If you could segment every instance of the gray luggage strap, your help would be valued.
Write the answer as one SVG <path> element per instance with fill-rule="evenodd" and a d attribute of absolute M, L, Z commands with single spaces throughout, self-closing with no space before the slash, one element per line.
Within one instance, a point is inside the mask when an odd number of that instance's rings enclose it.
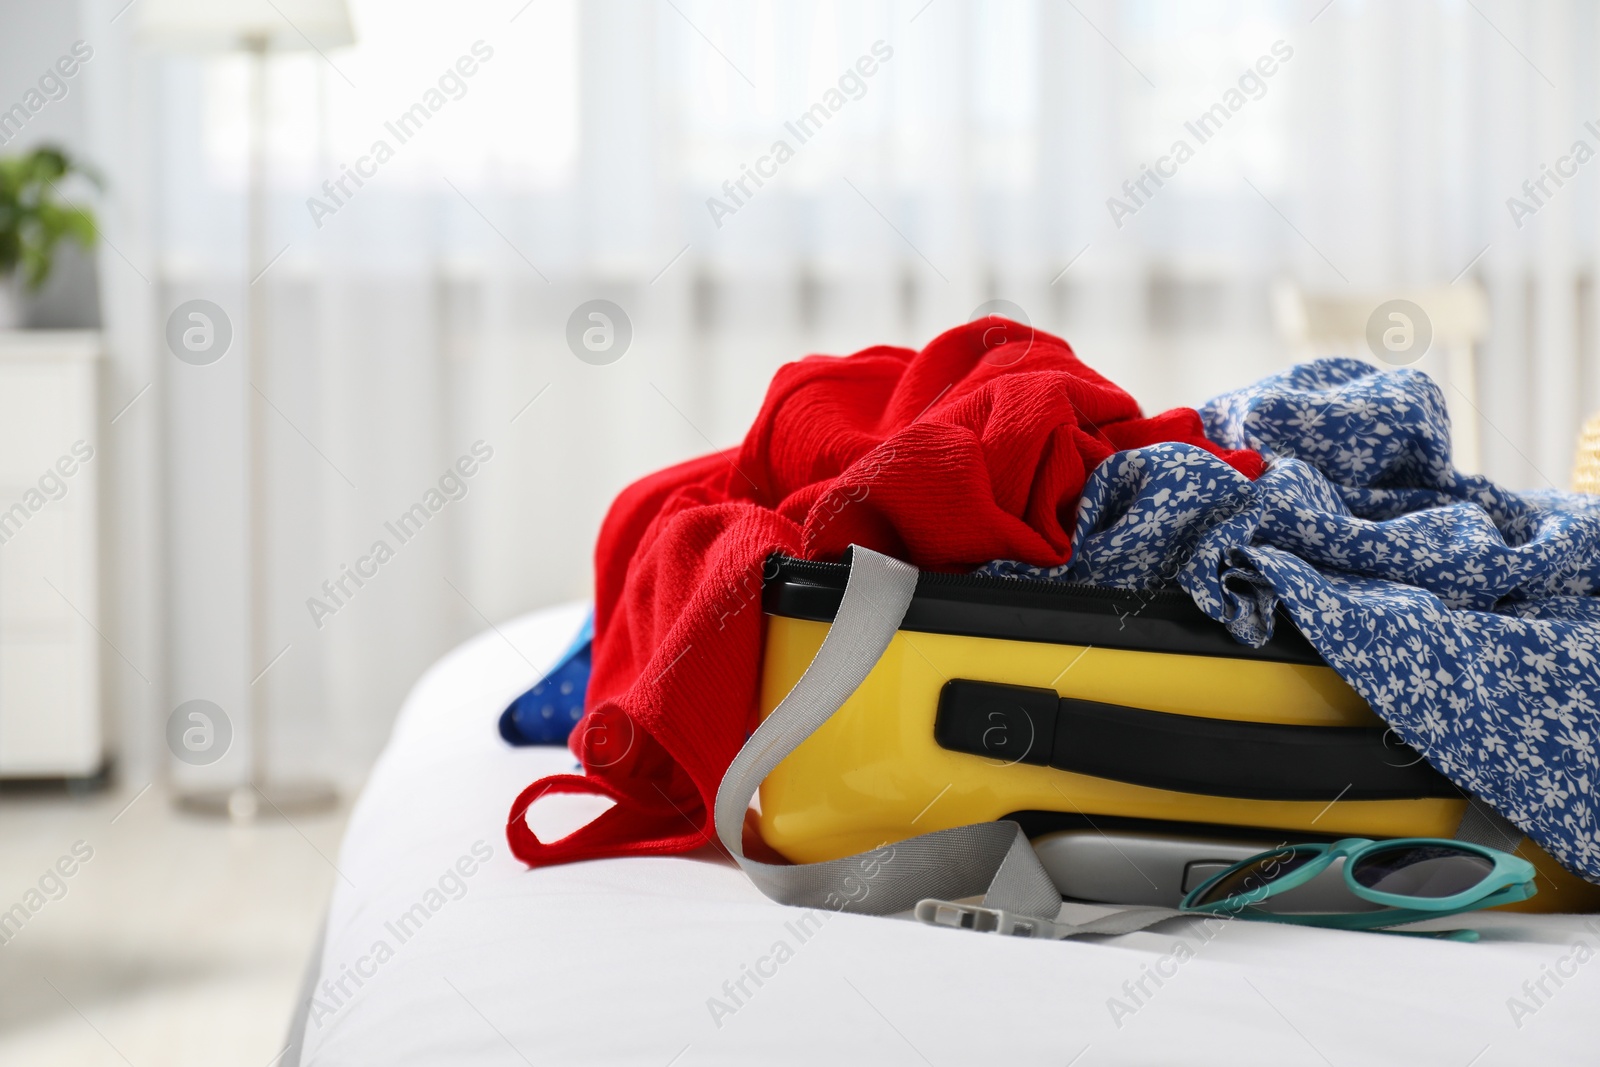
<path fill-rule="evenodd" d="M 1524 838 L 1523 832 L 1482 799 L 1472 795 L 1454 837 L 1458 840 L 1494 848 L 1507 852 L 1515 852 Z"/>
<path fill-rule="evenodd" d="M 910 910 L 924 923 L 1021 936 L 1061 938 L 1090 934 L 1113 935 L 1143 929 L 1183 913 L 1164 908 L 1130 908 L 1080 924 L 1057 923 L 1063 899 L 1018 825 L 1007 820 L 975 824 L 928 833 L 836 860 L 789 866 L 764 863 L 745 856 L 741 839 L 745 814 L 764 777 L 843 705 L 874 667 L 893 638 L 915 591 L 919 571 L 910 564 L 852 545 L 848 581 L 839 610 L 819 650 L 798 681 L 736 755 L 719 786 L 713 815 L 717 837 L 763 894 L 780 903 L 890 916 Z M 958 901 L 983 894 L 981 907 Z"/>

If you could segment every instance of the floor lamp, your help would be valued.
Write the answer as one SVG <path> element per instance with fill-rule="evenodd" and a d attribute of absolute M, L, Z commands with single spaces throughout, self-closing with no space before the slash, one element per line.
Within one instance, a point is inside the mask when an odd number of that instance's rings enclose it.
<path fill-rule="evenodd" d="M 139 40 L 166 51 L 208 54 L 242 53 L 249 57 L 249 145 L 246 261 L 249 379 L 252 383 L 266 380 L 265 296 L 255 281 L 266 267 L 266 67 L 269 54 L 301 50 L 324 50 L 355 43 L 345 0 L 145 0 L 140 11 Z M 260 812 L 262 803 L 281 813 L 321 811 L 336 806 L 338 794 L 331 784 L 315 781 L 280 781 L 270 775 L 267 764 L 269 711 L 264 688 L 250 687 L 251 759 L 248 781 L 237 786 L 179 792 L 175 800 L 182 809 L 246 821 Z M 268 617 L 268 472 L 263 405 L 259 397 L 249 397 L 249 639 L 251 663 L 264 664 L 272 654 L 267 642 Z"/>

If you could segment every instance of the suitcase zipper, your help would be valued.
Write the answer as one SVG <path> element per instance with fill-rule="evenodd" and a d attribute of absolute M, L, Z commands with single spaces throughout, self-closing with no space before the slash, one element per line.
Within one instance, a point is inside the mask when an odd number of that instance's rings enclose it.
<path fill-rule="evenodd" d="M 1135 589 L 1094 585 L 1080 582 L 1045 579 L 1012 578 L 970 573 L 954 573 L 922 570 L 918 581 L 933 587 L 985 589 L 1050 593 L 1066 596 L 1106 599 L 1124 599 L 1135 597 L 1146 600 L 1192 603 L 1188 593 L 1180 588 Z M 848 564 L 810 560 L 778 554 L 771 558 L 777 569 L 774 579 L 789 577 L 811 578 L 822 584 L 842 588 L 849 573 Z"/>

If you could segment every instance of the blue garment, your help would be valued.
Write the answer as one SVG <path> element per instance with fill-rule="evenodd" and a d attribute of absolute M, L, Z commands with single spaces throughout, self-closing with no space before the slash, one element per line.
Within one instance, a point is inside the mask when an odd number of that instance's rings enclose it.
<path fill-rule="evenodd" d="M 573 641 L 554 666 L 539 682 L 520 696 L 502 713 L 499 722 L 500 735 L 512 745 L 559 745 L 565 743 L 571 731 L 582 715 L 590 676 L 593 635 L 593 614 L 591 610 Z"/>
<path fill-rule="evenodd" d="M 1569 868 L 1600 884 L 1600 757 L 1600 497 L 1552 492 L 1515 494 L 1451 467 L 1444 397 L 1429 377 L 1411 369 L 1383 372 L 1353 359 L 1308 363 L 1212 401 L 1201 410 L 1209 436 L 1227 447 L 1259 449 L 1270 467 L 1255 484 L 1196 446 L 1165 444 L 1116 453 L 1093 472 L 1080 503 L 1071 562 L 1048 570 L 1000 560 L 982 569 L 988 573 L 1138 588 L 1177 584 L 1245 645 L 1265 642 L 1280 608 L 1398 735 L 1456 784 L 1483 798 Z"/>

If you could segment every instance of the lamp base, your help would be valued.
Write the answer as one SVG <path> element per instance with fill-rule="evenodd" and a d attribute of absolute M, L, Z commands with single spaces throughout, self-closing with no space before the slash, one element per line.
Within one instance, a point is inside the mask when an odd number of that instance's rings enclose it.
<path fill-rule="evenodd" d="M 321 814 L 335 809 L 339 802 L 339 794 L 332 784 L 307 780 L 291 782 L 248 783 L 233 787 L 206 789 L 175 795 L 174 802 L 179 809 L 189 813 L 214 818 L 226 818 L 235 823 L 249 823 L 272 813 L 288 816 Z"/>

